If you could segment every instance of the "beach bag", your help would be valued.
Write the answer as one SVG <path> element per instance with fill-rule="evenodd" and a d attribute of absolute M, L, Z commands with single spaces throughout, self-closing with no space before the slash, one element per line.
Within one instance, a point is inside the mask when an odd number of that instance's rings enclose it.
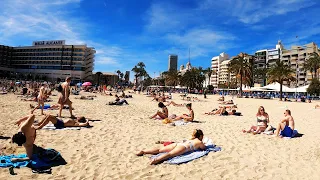
<path fill-rule="evenodd" d="M 172 120 L 167 118 L 162 121 L 164 124 L 172 123 Z"/>

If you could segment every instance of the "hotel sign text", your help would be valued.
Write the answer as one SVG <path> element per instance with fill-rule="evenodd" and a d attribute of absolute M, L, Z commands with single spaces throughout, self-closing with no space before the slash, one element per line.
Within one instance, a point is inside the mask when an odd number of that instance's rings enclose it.
<path fill-rule="evenodd" d="M 40 46 L 55 45 L 65 45 L 65 40 L 55 40 L 51 41 L 35 41 L 33 42 L 33 46 Z"/>

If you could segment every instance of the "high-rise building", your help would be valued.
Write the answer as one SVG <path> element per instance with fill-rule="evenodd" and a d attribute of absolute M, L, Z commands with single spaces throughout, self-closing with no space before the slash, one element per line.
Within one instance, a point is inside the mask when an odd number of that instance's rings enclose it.
<path fill-rule="evenodd" d="M 176 55 L 169 55 L 168 70 L 168 71 L 172 70 L 177 71 L 178 61 L 178 56 Z"/>
<path fill-rule="evenodd" d="M 86 45 L 66 45 L 64 40 L 57 40 L 55 41 L 35 41 L 32 46 L 22 46 L 16 47 L 0 46 L 0 71 L 11 73 L 18 73 L 29 74 L 33 76 L 46 76 L 50 80 L 54 81 L 58 79 L 58 78 L 63 79 L 68 76 L 71 76 L 73 80 L 77 81 L 84 80 L 91 80 L 94 63 L 94 59 L 95 49 Z"/>
<path fill-rule="evenodd" d="M 311 54 L 315 53 L 320 54 L 318 47 L 314 42 L 301 46 L 292 46 L 291 49 L 287 50 L 283 50 L 282 57 L 281 55 L 281 60 L 290 65 L 293 70 L 294 68 L 296 80 L 295 82 L 288 83 L 286 84 L 292 87 L 299 86 L 303 86 L 311 83 L 312 77 L 311 73 L 306 70 L 305 71 L 304 65 L 307 59 L 309 59 Z"/>
<path fill-rule="evenodd" d="M 125 73 L 125 77 L 124 75 L 125 78 L 125 81 L 128 82 L 130 78 L 130 71 L 126 71 Z"/>
<path fill-rule="evenodd" d="M 211 67 L 213 71 L 213 72 L 210 79 L 210 84 L 214 87 L 218 87 L 219 78 L 220 66 L 222 62 L 229 59 L 229 55 L 223 52 L 218 56 L 216 56 L 211 59 Z"/>
<path fill-rule="evenodd" d="M 277 44 L 275 49 L 268 49 L 267 52 L 267 60 L 266 58 L 267 67 L 269 68 L 273 65 L 274 65 L 277 60 L 281 58 L 282 51 L 284 48 L 284 47 L 281 42 L 280 39 Z"/>
<path fill-rule="evenodd" d="M 254 71 L 253 69 L 254 78 L 253 76 L 254 84 L 259 84 L 261 86 L 265 86 L 266 84 L 266 75 L 263 73 L 266 73 L 267 63 L 267 54 L 268 50 L 266 49 L 262 50 L 256 51 L 255 55 L 254 64 Z"/>

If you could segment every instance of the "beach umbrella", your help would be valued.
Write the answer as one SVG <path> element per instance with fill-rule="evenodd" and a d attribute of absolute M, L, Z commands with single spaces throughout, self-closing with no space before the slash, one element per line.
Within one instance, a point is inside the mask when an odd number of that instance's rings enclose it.
<path fill-rule="evenodd" d="M 77 86 L 82 86 L 82 83 L 79 82 L 78 84 L 77 82 Z"/>
<path fill-rule="evenodd" d="M 92 83 L 90 82 L 86 82 L 81 85 L 83 86 L 92 86 Z"/>

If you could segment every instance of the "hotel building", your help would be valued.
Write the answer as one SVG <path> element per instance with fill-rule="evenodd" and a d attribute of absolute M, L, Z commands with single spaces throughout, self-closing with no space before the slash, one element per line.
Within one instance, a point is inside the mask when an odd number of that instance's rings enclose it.
<path fill-rule="evenodd" d="M 266 49 L 262 50 L 260 50 L 255 52 L 254 67 L 253 65 L 254 71 L 255 72 L 256 72 L 262 69 L 266 69 L 267 67 L 267 55 L 268 50 Z M 261 86 L 265 86 L 266 84 L 266 80 L 263 76 L 256 74 L 254 74 L 253 81 L 254 79 L 254 84 L 259 84 Z"/>
<path fill-rule="evenodd" d="M 219 75 L 221 67 L 221 63 L 224 61 L 229 59 L 229 55 L 223 52 L 224 53 L 222 53 L 218 56 L 213 57 L 211 60 L 211 67 L 213 71 L 213 72 L 210 79 L 210 85 L 211 85 L 216 88 L 217 86 L 218 88 L 219 79 Z"/>
<path fill-rule="evenodd" d="M 13 47 L 5 46 L 0 45 L 0 71 L 7 73 L 15 73 L 30 74 L 33 76 L 46 76 L 49 81 L 56 81 L 58 78 L 63 79 L 67 77 L 67 76 L 71 76 L 73 80 L 78 81 L 92 80 L 92 74 L 94 62 L 95 49 L 86 45 L 66 45 L 64 40 L 58 40 L 56 41 L 39 41 L 33 42 L 32 46 Z"/>
<path fill-rule="evenodd" d="M 169 60 L 168 65 L 168 71 L 172 70 L 177 71 L 178 63 L 178 56 L 176 55 L 169 55 L 169 59 L 167 60 Z"/>

